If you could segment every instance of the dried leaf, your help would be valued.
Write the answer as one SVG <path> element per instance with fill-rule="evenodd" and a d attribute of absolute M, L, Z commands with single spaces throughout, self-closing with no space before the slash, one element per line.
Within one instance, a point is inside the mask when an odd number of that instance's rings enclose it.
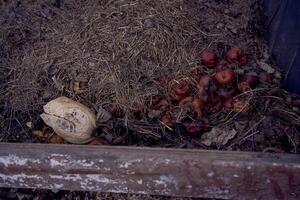
<path fill-rule="evenodd" d="M 233 129 L 231 130 L 222 129 L 217 127 L 215 127 L 209 132 L 204 133 L 201 137 L 201 142 L 206 145 L 209 146 L 214 143 L 216 144 L 220 144 L 224 145 L 228 143 L 229 140 L 235 137 L 237 133 L 236 130 Z"/>

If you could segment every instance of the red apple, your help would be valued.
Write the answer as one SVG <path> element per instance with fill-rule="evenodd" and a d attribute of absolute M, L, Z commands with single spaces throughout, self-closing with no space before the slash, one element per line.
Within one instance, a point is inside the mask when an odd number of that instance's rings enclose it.
<path fill-rule="evenodd" d="M 214 75 L 215 79 L 219 85 L 231 85 L 235 80 L 236 76 L 234 71 L 230 69 L 226 69 L 219 71 Z"/>
<path fill-rule="evenodd" d="M 217 57 L 216 55 L 212 50 L 207 49 L 203 50 L 203 51 L 200 56 L 202 62 L 205 66 L 210 67 L 210 68 L 215 66 L 216 65 L 218 60 L 217 61 Z"/>
<path fill-rule="evenodd" d="M 244 50 L 240 48 L 234 48 L 230 49 L 227 53 L 227 58 L 229 62 L 237 64 L 239 66 L 243 66 L 243 65 L 247 64 L 248 61 L 248 57 Z"/>

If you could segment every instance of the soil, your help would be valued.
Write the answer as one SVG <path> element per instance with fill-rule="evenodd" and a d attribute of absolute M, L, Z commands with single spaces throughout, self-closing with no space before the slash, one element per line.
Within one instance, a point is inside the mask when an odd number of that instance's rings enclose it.
<path fill-rule="evenodd" d="M 113 103 L 117 106 L 119 113 L 113 113 L 113 117 L 105 123 L 99 123 L 95 136 L 102 139 L 104 144 L 117 145 L 150 146 L 231 150 L 299 153 L 299 99 L 280 88 L 281 73 L 271 59 L 268 50 L 263 23 L 263 16 L 260 5 L 257 0 L 196 1 L 192 0 L 154 1 L 145 0 L 135 1 L 56 1 L 1 1 L 0 24 L 0 86 L 1 90 L 0 103 L 0 142 L 56 142 L 62 140 L 51 140 L 43 134 L 53 134 L 52 130 L 44 124 L 40 117 L 42 106 L 52 99 L 63 95 L 85 104 L 96 113 Z M 226 58 L 226 52 L 233 47 L 243 48 L 249 57 L 249 62 L 244 66 L 229 65 L 237 75 L 237 82 L 245 74 L 250 73 L 257 76 L 262 72 L 268 72 L 272 79 L 268 84 L 260 83 L 249 91 L 243 92 L 235 92 L 235 100 L 244 102 L 247 108 L 239 109 L 226 109 L 212 101 L 204 104 L 204 113 L 201 120 L 207 119 L 209 123 L 204 132 L 212 129 L 220 138 L 216 139 L 208 137 L 204 143 L 201 134 L 188 134 L 186 123 L 192 123 L 191 116 L 183 112 L 171 98 L 170 85 L 183 79 L 193 82 L 193 97 L 198 95 L 194 75 L 195 69 L 206 75 L 214 76 L 216 69 L 208 68 L 201 63 L 200 54 L 203 50 L 209 48 L 216 52 L 219 59 Z M 167 100 L 169 110 L 153 110 L 150 105 L 158 95 Z M 169 126 L 163 120 L 167 113 L 177 121 Z M 229 140 L 222 132 L 215 130 L 227 130 L 235 133 Z M 138 116 L 132 112 L 137 104 L 142 108 Z M 33 133 L 37 130 L 43 131 L 42 136 Z"/>

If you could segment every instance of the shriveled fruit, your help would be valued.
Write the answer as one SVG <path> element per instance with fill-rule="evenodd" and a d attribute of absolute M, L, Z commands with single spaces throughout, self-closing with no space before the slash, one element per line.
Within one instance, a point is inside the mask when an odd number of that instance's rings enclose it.
<path fill-rule="evenodd" d="M 170 88 L 170 94 L 171 98 L 175 101 L 180 101 L 186 97 L 188 97 L 190 94 L 192 89 L 191 84 L 188 80 L 180 80 L 178 81 L 173 81 Z"/>
<path fill-rule="evenodd" d="M 238 66 L 242 66 L 248 63 L 248 57 L 244 50 L 240 48 L 234 48 L 230 49 L 227 53 L 227 58 L 229 62 L 237 64 Z"/>
<path fill-rule="evenodd" d="M 237 99 L 233 101 L 233 106 L 232 110 L 236 112 L 248 112 L 250 109 L 250 105 L 248 101 L 239 99 Z"/>
<path fill-rule="evenodd" d="M 191 97 L 187 97 L 179 102 L 178 106 L 193 117 L 198 118 L 200 118 L 202 115 L 202 104 L 201 100 L 197 97 L 193 97 L 189 96 Z"/>
<path fill-rule="evenodd" d="M 175 124 L 176 120 L 176 119 L 171 111 L 166 111 L 162 117 L 161 118 L 161 122 L 170 127 L 171 127 Z"/>
<path fill-rule="evenodd" d="M 215 79 L 219 85 L 231 85 L 235 80 L 236 76 L 234 71 L 230 69 L 226 69 L 219 71 L 214 75 Z"/>
<path fill-rule="evenodd" d="M 251 90 L 250 84 L 248 82 L 244 81 L 239 81 L 237 85 L 238 90 L 243 93 L 244 92 Z"/>
<path fill-rule="evenodd" d="M 163 97 L 158 95 L 156 96 L 154 96 L 151 100 L 150 104 L 150 108 L 154 110 L 159 110 L 163 111 L 168 110 L 169 106 L 169 105 L 168 101 Z"/>
<path fill-rule="evenodd" d="M 221 60 L 217 65 L 217 70 L 220 71 L 228 68 L 229 63 L 225 60 Z"/>
<path fill-rule="evenodd" d="M 200 57 L 203 64 L 208 67 L 212 67 L 216 66 L 218 60 L 216 55 L 212 50 L 206 49 L 201 53 Z"/>
<path fill-rule="evenodd" d="M 235 89 L 231 86 L 230 86 L 224 85 L 226 86 L 222 86 L 219 88 L 217 93 L 219 97 L 223 100 L 226 100 L 233 97 L 235 92 Z"/>

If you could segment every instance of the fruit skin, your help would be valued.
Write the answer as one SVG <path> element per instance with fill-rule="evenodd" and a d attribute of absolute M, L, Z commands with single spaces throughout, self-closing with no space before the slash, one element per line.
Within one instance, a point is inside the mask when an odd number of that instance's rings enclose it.
<path fill-rule="evenodd" d="M 162 116 L 160 120 L 166 125 L 170 127 L 174 125 L 176 123 L 176 119 L 172 113 L 171 111 L 166 111 L 163 116 Z"/>
<path fill-rule="evenodd" d="M 237 85 L 238 90 L 242 93 L 243 93 L 247 91 L 251 90 L 251 87 L 249 83 L 245 81 L 239 81 Z"/>
<path fill-rule="evenodd" d="M 131 110 L 136 118 L 141 119 L 142 117 L 143 111 L 144 113 L 144 109 L 143 105 L 137 102 L 134 102 L 132 106 L 131 105 Z"/>
<path fill-rule="evenodd" d="M 241 80 L 247 82 L 248 82 L 250 87 L 253 88 L 257 85 L 258 77 L 254 75 L 250 74 L 247 74 L 243 76 Z"/>
<path fill-rule="evenodd" d="M 199 119 L 195 121 L 189 122 L 184 123 L 184 125 L 186 129 L 186 130 L 189 134 L 194 135 L 202 134 L 207 131 L 209 130 L 209 121 L 205 118 L 201 118 L 203 119 Z"/>
<path fill-rule="evenodd" d="M 203 51 L 200 56 L 202 64 L 210 68 L 216 66 L 216 65 L 218 61 L 216 54 L 211 50 L 210 49 L 207 49 L 203 50 Z"/>
<path fill-rule="evenodd" d="M 238 66 L 242 66 L 247 64 L 248 62 L 248 57 L 244 50 L 240 48 L 235 48 L 237 47 L 230 49 L 227 53 L 227 59 L 230 63 L 234 63 L 238 65 Z"/>
<path fill-rule="evenodd" d="M 260 82 L 265 83 L 271 83 L 272 81 L 272 76 L 269 74 L 265 72 L 261 72 L 259 75 L 259 78 Z"/>
<path fill-rule="evenodd" d="M 172 99 L 172 100 L 176 101 L 180 101 L 186 97 L 188 97 L 190 94 L 192 90 L 192 87 L 189 81 L 185 80 L 181 80 L 179 81 L 175 81 L 171 84 L 170 91 L 170 95 Z"/>
<path fill-rule="evenodd" d="M 249 102 L 245 100 L 243 100 L 235 99 L 234 101 L 233 99 L 232 107 L 233 105 L 232 110 L 236 112 L 240 112 L 245 113 L 249 111 L 251 107 L 250 106 Z"/>
<path fill-rule="evenodd" d="M 196 118 L 200 118 L 202 115 L 202 103 L 199 97 L 193 97 L 189 96 L 179 102 L 178 106 L 183 110 L 189 114 L 193 117 Z"/>
<path fill-rule="evenodd" d="M 201 101 L 206 103 L 210 101 L 211 100 L 211 96 L 217 89 L 217 85 L 213 78 L 207 75 L 204 75 L 200 77 L 198 83 L 198 90 L 199 96 L 201 100 Z"/>
<path fill-rule="evenodd" d="M 216 73 L 214 77 L 216 81 L 219 85 L 232 85 L 235 80 L 236 76 L 235 72 L 233 70 L 229 69 L 225 69 L 217 72 Z"/>
<path fill-rule="evenodd" d="M 228 99 L 233 97 L 235 92 L 235 90 L 232 86 L 224 85 L 226 86 L 222 86 L 218 89 L 217 93 L 220 98 L 224 101 Z"/>
<path fill-rule="evenodd" d="M 233 105 L 233 98 L 230 98 L 226 100 L 223 104 L 224 108 L 228 109 L 232 109 Z"/>
<path fill-rule="evenodd" d="M 169 109 L 169 105 L 168 101 L 163 97 L 158 95 L 156 97 L 155 95 L 152 99 L 151 103 L 150 108 L 154 110 L 160 110 L 165 111 Z"/>
<path fill-rule="evenodd" d="M 250 90 L 256 87 L 258 78 L 257 77 L 257 76 L 249 74 L 247 74 L 243 76 L 239 82 L 238 81 L 237 87 L 240 92 L 245 92 Z"/>

